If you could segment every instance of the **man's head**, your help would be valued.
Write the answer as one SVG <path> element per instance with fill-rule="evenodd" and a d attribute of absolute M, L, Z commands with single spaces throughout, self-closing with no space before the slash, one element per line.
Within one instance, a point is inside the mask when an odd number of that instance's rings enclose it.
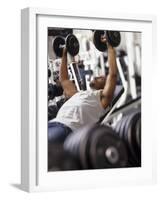
<path fill-rule="evenodd" d="M 90 83 L 90 87 L 93 89 L 100 90 L 98 89 L 103 89 L 105 85 L 106 79 L 106 77 L 104 76 L 97 76 L 99 77 L 95 77 Z"/>

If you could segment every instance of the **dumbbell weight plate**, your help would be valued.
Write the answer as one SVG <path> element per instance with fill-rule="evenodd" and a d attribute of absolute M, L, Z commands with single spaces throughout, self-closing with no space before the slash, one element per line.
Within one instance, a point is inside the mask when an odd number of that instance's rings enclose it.
<path fill-rule="evenodd" d="M 55 98 L 54 89 L 52 88 L 56 87 L 52 84 L 50 82 L 48 85 L 48 100 L 53 100 Z"/>
<path fill-rule="evenodd" d="M 125 126 L 128 119 L 128 116 L 124 116 L 121 121 L 121 122 L 119 130 L 119 134 L 120 138 L 124 140 L 124 138 Z"/>
<path fill-rule="evenodd" d="M 135 136 L 134 134 L 135 138 L 134 136 L 135 145 L 138 147 L 136 148 L 140 150 L 140 145 L 137 137 L 139 137 L 140 132 L 139 134 L 140 130 L 139 132 L 140 125 L 141 115 L 139 115 L 136 120 L 134 128 L 135 128 Z"/>
<path fill-rule="evenodd" d="M 132 144 L 134 152 L 134 156 L 136 159 L 136 165 L 139 166 L 141 165 L 141 151 L 139 147 L 138 147 L 136 135 L 137 134 L 136 129 L 138 127 L 136 127 L 138 120 L 140 117 L 140 113 L 139 113 L 135 115 L 133 119 L 133 121 L 131 127 L 132 140 Z"/>
<path fill-rule="evenodd" d="M 122 120 L 121 118 L 117 123 L 115 129 L 115 131 L 119 137 L 119 131 Z"/>
<path fill-rule="evenodd" d="M 120 32 L 116 31 L 107 31 L 106 34 L 107 34 L 108 42 L 110 43 L 112 47 L 116 47 L 119 46 L 119 45 L 121 41 L 121 37 Z"/>
<path fill-rule="evenodd" d="M 58 107 L 55 105 L 51 105 L 49 106 L 48 107 L 48 121 L 52 120 L 51 119 L 55 118 L 58 112 Z"/>
<path fill-rule="evenodd" d="M 97 49 L 102 52 L 106 51 L 107 50 L 107 46 L 105 42 L 104 44 L 101 40 L 101 38 L 105 33 L 105 31 L 100 31 L 102 30 L 98 31 L 99 30 L 95 31 L 94 30 L 93 41 L 96 48 Z"/>
<path fill-rule="evenodd" d="M 66 46 L 68 53 L 72 56 L 76 56 L 78 54 L 79 50 L 79 42 L 75 35 L 71 34 L 69 34 L 66 38 Z"/>
<path fill-rule="evenodd" d="M 56 102 L 58 109 L 60 109 L 63 104 L 64 104 L 66 100 L 67 99 L 64 98 L 60 99 L 60 100 Z"/>
<path fill-rule="evenodd" d="M 97 169 L 106 168 L 125 167 L 127 163 L 127 153 L 124 144 L 112 129 L 108 127 L 104 126 L 94 129 L 89 142 L 90 143 L 89 148 L 89 154 L 90 162 L 92 167 Z"/>
<path fill-rule="evenodd" d="M 138 164 L 138 159 L 136 154 L 135 151 L 135 147 L 133 143 L 133 135 L 134 133 L 135 135 L 135 131 L 133 134 L 132 126 L 133 128 L 133 123 L 135 122 L 135 118 L 137 118 L 138 112 L 139 111 L 134 111 L 134 112 L 127 116 L 129 116 L 129 117 L 126 123 L 124 133 L 124 138 L 127 144 L 129 151 L 130 149 L 129 160 L 132 164 L 132 165 L 136 165 L 137 162 Z"/>
<path fill-rule="evenodd" d="M 87 145 L 89 137 L 89 134 L 92 132 L 90 131 L 93 127 L 93 125 L 89 126 L 85 126 L 79 129 L 67 137 L 66 142 L 65 140 L 64 147 L 65 151 L 66 151 L 74 157 L 80 164 L 83 169 L 88 169 L 89 167 L 87 157 L 87 151 L 88 145 Z"/>
<path fill-rule="evenodd" d="M 86 169 L 90 168 L 92 166 L 89 166 L 88 154 L 89 150 L 89 143 L 90 137 L 93 132 L 93 130 L 94 130 L 96 126 L 95 125 L 91 125 L 89 126 L 83 127 L 81 132 L 83 133 L 81 135 L 80 146 L 79 150 L 80 160 L 83 168 Z"/>
<path fill-rule="evenodd" d="M 141 148 L 141 118 L 140 118 L 137 123 L 136 128 L 136 140 L 139 148 Z"/>
<path fill-rule="evenodd" d="M 56 55 L 56 56 L 61 57 L 62 57 L 63 51 L 63 47 L 65 44 L 65 39 L 63 37 L 59 36 L 55 37 L 55 39 L 53 41 L 53 49 Z"/>
<path fill-rule="evenodd" d="M 128 151 L 128 161 L 130 157 L 129 156 L 129 148 L 126 141 L 124 137 L 125 131 L 125 127 L 129 117 L 130 116 L 127 115 L 123 116 L 123 117 L 120 122 L 120 124 L 118 128 L 118 132 L 119 136 L 120 137 L 123 142 L 124 140 L 124 143 Z M 128 166 L 131 166 L 129 164 L 132 162 L 128 163 Z"/>
<path fill-rule="evenodd" d="M 141 158 L 141 156 L 137 145 L 136 138 L 136 123 L 138 119 L 139 115 L 139 113 L 137 113 L 133 118 L 131 121 L 132 121 L 130 125 L 129 130 L 128 129 L 129 134 L 126 135 L 129 136 L 129 135 L 132 137 L 128 137 L 129 141 L 132 145 L 131 146 L 131 150 L 134 160 L 135 158 L 136 164 L 135 162 L 136 166 L 140 166 Z"/>
<path fill-rule="evenodd" d="M 122 120 L 122 126 L 120 128 L 120 134 L 121 140 L 122 138 L 125 143 L 128 151 L 128 159 L 131 164 L 133 161 L 133 157 L 132 159 L 131 153 L 130 146 L 127 140 L 127 133 L 128 127 L 130 122 L 128 122 L 132 119 L 130 117 L 132 116 L 128 114 L 129 115 L 124 116 L 124 118 Z"/>
<path fill-rule="evenodd" d="M 137 140 L 137 130 L 138 122 L 140 118 L 139 116 L 138 116 L 135 121 L 135 124 L 133 132 L 135 132 L 134 137 L 135 143 L 137 147 L 138 150 L 139 146 Z"/>
<path fill-rule="evenodd" d="M 131 121 L 135 115 L 137 111 L 133 111 L 132 113 L 128 114 L 124 117 L 126 117 L 126 119 L 124 123 L 124 129 L 122 134 L 122 138 L 127 142 L 127 135 L 128 131 L 127 133 L 129 125 L 131 122 Z"/>
<path fill-rule="evenodd" d="M 52 77 L 51 76 L 51 71 L 48 67 L 48 78 Z"/>

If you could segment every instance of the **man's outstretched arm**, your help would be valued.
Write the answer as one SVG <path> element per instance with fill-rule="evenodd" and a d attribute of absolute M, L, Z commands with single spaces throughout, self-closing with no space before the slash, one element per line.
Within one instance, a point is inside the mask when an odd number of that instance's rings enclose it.
<path fill-rule="evenodd" d="M 103 108 L 107 108 L 111 102 L 113 97 L 117 81 L 117 70 L 116 57 L 116 53 L 114 48 L 110 45 L 108 45 L 108 55 L 109 71 L 108 76 L 107 76 L 105 85 L 101 95 L 101 103 L 103 107 Z"/>
<path fill-rule="evenodd" d="M 67 60 L 67 51 L 64 47 L 63 54 L 61 64 L 59 74 L 59 80 L 64 90 L 65 95 L 69 98 L 74 95 L 77 91 L 75 84 L 71 81 L 69 79 L 68 75 Z"/>

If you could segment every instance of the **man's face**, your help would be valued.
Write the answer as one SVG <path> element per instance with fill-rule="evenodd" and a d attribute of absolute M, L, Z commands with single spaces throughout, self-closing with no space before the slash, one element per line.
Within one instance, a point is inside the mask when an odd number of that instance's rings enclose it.
<path fill-rule="evenodd" d="M 106 79 L 105 76 L 98 76 L 100 77 L 95 77 L 90 83 L 90 87 L 93 89 L 100 90 L 98 89 L 103 89 L 104 88 Z"/>

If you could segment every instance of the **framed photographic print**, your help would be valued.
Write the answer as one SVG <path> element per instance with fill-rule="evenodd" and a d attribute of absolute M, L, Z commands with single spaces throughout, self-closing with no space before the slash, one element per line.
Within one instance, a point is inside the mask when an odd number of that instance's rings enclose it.
<path fill-rule="evenodd" d="M 21 21 L 21 64 L 22 68 L 21 73 L 21 131 L 22 135 L 21 144 L 21 183 L 22 189 L 30 192 L 35 191 L 49 191 L 66 189 L 106 187 L 110 185 L 135 184 L 141 184 L 154 183 L 156 179 L 155 158 L 155 135 L 152 124 L 154 113 L 151 104 L 152 97 L 149 93 L 152 89 L 151 66 L 155 67 L 155 36 L 156 20 L 154 16 L 145 16 L 102 13 L 91 13 L 83 11 L 70 11 L 34 8 L 27 8 L 22 10 Z"/>

